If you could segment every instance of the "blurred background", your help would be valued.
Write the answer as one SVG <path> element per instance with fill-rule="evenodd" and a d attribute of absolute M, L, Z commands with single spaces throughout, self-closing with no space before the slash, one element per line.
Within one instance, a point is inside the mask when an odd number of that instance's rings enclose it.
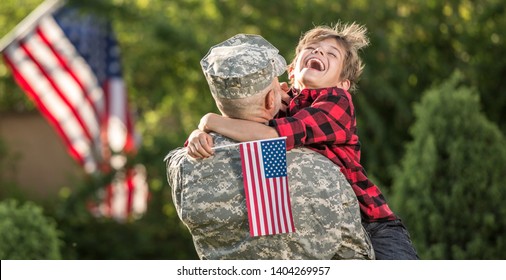
<path fill-rule="evenodd" d="M 102 186 L 96 178 L 91 178 L 68 154 L 62 140 L 16 83 L 5 59 L 0 61 L 0 232 L 12 232 L 22 239 L 32 239 L 37 250 L 54 254 L 31 254 L 28 247 L 26 255 L 4 254 L 2 258 L 117 259 L 197 259 L 189 232 L 177 216 L 172 202 L 163 159 L 169 151 L 182 145 L 203 114 L 210 111 L 217 112 L 199 63 L 210 47 L 238 33 L 260 34 L 278 48 L 287 61 L 291 61 L 299 36 L 316 25 L 331 25 L 339 21 L 360 23 L 367 27 L 371 45 L 361 53 L 366 66 L 354 99 L 362 150 L 362 162 L 369 175 L 385 195 L 391 207 L 406 223 L 421 259 L 506 259 L 506 140 L 506 34 L 506 4 L 499 0 L 403 0 L 374 1 L 370 0 L 278 0 L 233 1 L 229 0 L 102 0 L 70 2 L 109 19 L 114 29 L 121 51 L 121 63 L 131 111 L 135 117 L 135 129 L 142 139 L 136 154 L 130 162 L 144 164 L 150 193 L 146 212 L 136 217 L 121 220 L 91 215 L 87 206 L 89 195 Z M 0 37 L 5 36 L 43 0 L 2 0 L 0 7 Z M 53 240 L 50 247 L 39 248 L 37 236 L 11 230 L 19 220 L 27 224 L 42 220 L 47 221 L 40 231 Z M 30 212 L 24 218 L 14 219 L 18 212 Z"/>

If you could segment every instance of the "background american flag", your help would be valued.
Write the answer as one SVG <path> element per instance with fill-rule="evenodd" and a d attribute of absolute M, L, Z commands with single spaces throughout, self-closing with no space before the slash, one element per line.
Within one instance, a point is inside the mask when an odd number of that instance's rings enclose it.
<path fill-rule="evenodd" d="M 133 214 L 142 214 L 146 209 L 148 193 L 145 172 L 143 166 L 127 167 L 126 156 L 135 153 L 137 143 L 127 99 L 125 84 L 121 74 L 120 53 L 111 25 L 108 21 L 90 14 L 85 14 L 74 8 L 62 6 L 56 0 L 54 5 L 49 8 L 36 20 L 34 25 L 17 35 L 3 51 L 4 59 L 11 70 L 16 81 L 36 105 L 44 117 L 50 122 L 65 144 L 69 153 L 84 169 L 87 174 L 104 174 L 115 173 L 112 182 L 102 192 L 104 200 L 93 208 L 94 214 L 124 219 Z"/>

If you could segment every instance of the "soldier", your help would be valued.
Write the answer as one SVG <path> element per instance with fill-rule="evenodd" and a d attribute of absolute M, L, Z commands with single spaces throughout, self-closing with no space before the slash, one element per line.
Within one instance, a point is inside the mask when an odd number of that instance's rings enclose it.
<path fill-rule="evenodd" d="M 213 156 L 198 160 L 188 156 L 186 148 L 179 148 L 172 151 L 166 156 L 168 181 L 172 189 L 173 200 L 179 216 L 192 234 L 196 250 L 201 259 L 374 259 L 374 252 L 367 234 L 362 226 L 358 202 L 351 187 L 337 166 L 324 156 L 305 148 L 294 149 L 287 153 L 287 171 L 293 216 L 296 232 L 292 233 L 251 237 L 249 231 L 239 150 L 238 146 L 230 145 L 233 141 L 218 134 L 202 134 L 203 141 L 213 141 L 216 148 Z M 282 90 L 277 77 L 284 73 L 286 66 L 284 58 L 279 55 L 277 49 L 260 36 L 239 34 L 211 48 L 207 55 L 202 59 L 201 64 L 212 94 L 220 111 L 224 116 L 252 120 L 263 123 L 267 122 L 283 107 L 282 100 L 286 93 Z"/>

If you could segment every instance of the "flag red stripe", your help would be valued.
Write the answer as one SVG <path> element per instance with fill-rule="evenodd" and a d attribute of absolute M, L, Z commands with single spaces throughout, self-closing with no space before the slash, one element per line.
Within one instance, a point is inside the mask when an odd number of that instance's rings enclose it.
<path fill-rule="evenodd" d="M 23 77 L 23 83 L 30 86 L 30 92 L 27 92 L 38 105 L 45 104 L 41 109 L 42 113 L 53 123 L 61 136 L 65 135 L 66 141 L 73 152 L 71 154 L 80 164 L 84 166 L 87 172 L 92 172 L 96 167 L 96 162 L 93 156 L 90 152 L 89 140 L 80 128 L 78 121 L 73 114 L 65 115 L 65 110 L 71 110 L 62 101 L 48 77 L 44 73 L 42 67 L 38 63 L 25 45 L 12 45 L 17 48 L 8 48 L 5 56 L 9 58 L 11 66 L 16 69 L 18 77 Z"/>
<path fill-rule="evenodd" d="M 59 119 L 60 123 L 69 120 L 75 121 L 80 130 L 78 138 L 85 137 L 81 140 L 85 142 L 88 148 L 87 155 L 83 154 L 82 157 L 94 156 L 95 155 L 89 154 L 94 146 L 89 143 L 93 142 L 93 138 L 90 134 L 90 127 L 98 127 L 98 123 L 93 123 L 89 126 L 85 124 L 84 118 L 86 117 L 83 113 L 78 112 L 78 108 L 85 108 L 83 103 L 76 104 L 72 104 L 68 97 L 67 97 L 69 93 L 64 91 L 59 85 L 61 85 L 67 82 L 60 77 L 49 74 L 45 69 L 53 69 L 55 65 L 54 64 L 43 66 L 39 59 L 41 57 L 36 57 L 32 51 L 42 51 L 46 46 L 39 45 L 33 37 L 20 45 L 19 46 L 37 69 L 42 76 L 38 77 L 40 79 L 44 79 L 50 85 L 52 92 L 35 92 L 41 96 L 53 94 L 55 98 L 62 102 L 59 106 L 63 105 L 68 109 L 72 116 L 68 116 L 64 119 Z M 67 134 L 69 139 L 76 139 L 76 135 L 68 130 L 67 131 L 66 126 L 62 126 L 62 131 Z M 78 127 L 73 127 L 71 128 L 67 126 L 67 128 L 75 131 Z M 29 48 L 27 45 L 29 41 L 33 45 Z M 48 112 L 54 113 L 53 111 L 48 108 Z M 64 109 L 61 106 L 58 110 Z M 77 145 L 73 141 L 72 145 Z M 86 153 L 86 151 L 82 151 L 81 153 Z M 63 75 L 67 74 L 65 71 Z"/>
<path fill-rule="evenodd" d="M 124 151 L 128 153 L 131 152 L 135 152 L 136 150 L 136 146 L 134 130 L 133 122 L 131 114 L 127 114 L 126 120 L 127 130 L 127 141 L 125 145 Z M 127 104 L 125 104 L 127 112 L 129 112 L 128 101 Z"/>
<path fill-rule="evenodd" d="M 51 17 L 47 17 L 40 21 L 40 28 L 41 32 L 50 44 L 55 53 L 56 56 L 66 63 L 64 63 L 69 73 L 67 74 L 75 76 L 75 81 L 84 90 L 80 91 L 86 93 L 85 99 L 95 113 L 97 122 L 100 123 L 100 121 L 103 117 L 104 105 L 103 101 L 104 95 L 102 88 L 93 71 L 86 61 L 81 57 L 76 48 L 66 36 L 61 28 L 55 20 Z"/>
<path fill-rule="evenodd" d="M 70 103 L 68 99 L 62 91 L 63 90 L 59 87 L 54 79 L 54 77 L 47 73 L 45 69 L 42 66 L 39 61 L 27 47 L 25 42 L 20 42 L 19 46 L 25 51 L 25 53 L 34 63 L 40 72 L 46 79 L 49 82 L 53 89 L 60 99 L 68 108 L 72 113 L 74 117 L 79 124 L 85 135 L 89 141 L 92 141 L 92 138 L 88 129 L 84 123 L 81 117 L 74 106 Z"/>
<path fill-rule="evenodd" d="M 134 187 L 133 178 L 133 171 L 134 170 L 130 169 L 126 171 L 126 178 L 127 196 L 126 211 L 127 215 L 130 215 L 132 212 L 132 208 L 134 191 L 135 185 Z"/>
<path fill-rule="evenodd" d="M 79 164 L 84 165 L 85 159 L 83 155 L 75 149 L 71 141 L 60 124 L 60 123 L 47 108 L 38 95 L 35 91 L 25 79 L 23 75 L 19 72 L 17 67 L 11 60 L 8 54 L 4 53 L 5 60 L 10 67 L 13 74 L 14 78 L 20 86 L 27 94 L 37 105 L 42 114 L 53 126 L 62 139 L 69 153 Z"/>
<path fill-rule="evenodd" d="M 96 104 L 92 101 L 90 97 L 91 93 L 84 87 L 83 82 L 77 75 L 69 66 L 68 58 L 63 55 L 55 49 L 55 47 L 52 42 L 50 42 L 45 33 L 41 31 L 41 28 L 37 28 L 37 33 L 41 39 L 51 51 L 56 59 L 58 60 L 60 66 L 65 70 L 68 75 L 70 75 L 75 82 L 79 87 L 81 91 L 83 98 L 91 108 L 93 110 L 97 124 L 99 124 L 100 116 Z"/>
<path fill-rule="evenodd" d="M 37 33 L 52 53 L 55 58 L 58 62 L 60 67 L 65 70 L 65 73 L 70 76 L 72 80 L 76 83 L 80 91 L 81 98 L 86 101 L 86 104 L 76 104 L 83 107 L 87 105 L 88 109 L 89 107 L 93 113 L 93 116 L 87 116 L 88 120 L 86 124 L 82 124 L 90 140 L 94 143 L 95 147 L 101 147 L 100 128 L 100 115 L 98 111 L 97 105 L 91 99 L 92 92 L 88 91 L 83 84 L 86 83 L 78 77 L 80 71 L 73 71 L 69 65 L 69 58 L 62 53 L 57 51 L 44 32 L 38 27 Z M 93 129 L 93 133 L 89 130 Z M 60 38 L 61 41 L 65 38 Z"/>
<path fill-rule="evenodd" d="M 48 48 L 47 56 L 54 59 L 48 62 L 51 68 L 57 68 L 59 71 L 54 76 L 65 88 L 65 95 L 69 97 L 69 103 L 76 108 L 76 112 L 82 117 L 85 130 L 89 131 L 91 145 L 89 149 L 95 149 L 95 156 L 102 157 L 104 144 L 101 137 L 101 124 L 103 117 L 104 101 L 104 93 L 102 89 L 98 84 L 98 80 L 90 66 L 86 62 L 80 55 L 72 42 L 68 39 L 59 25 L 52 17 L 47 17 L 40 21 L 37 33 L 40 37 L 41 42 L 38 44 Z"/>
<path fill-rule="evenodd" d="M 290 228 L 289 223 L 289 222 L 286 211 L 286 190 L 282 184 L 281 184 L 278 186 L 281 191 L 282 195 L 282 205 L 284 206 L 282 210 L 282 214 L 284 221 L 284 226 L 285 230 L 288 230 Z"/>

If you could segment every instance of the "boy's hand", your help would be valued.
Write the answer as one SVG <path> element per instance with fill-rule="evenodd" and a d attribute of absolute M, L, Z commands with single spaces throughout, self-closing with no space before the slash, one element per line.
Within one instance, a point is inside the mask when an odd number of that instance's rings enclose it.
<path fill-rule="evenodd" d="M 213 141 L 211 136 L 205 132 L 197 129 L 192 132 L 189 137 L 186 149 L 187 149 L 188 155 L 194 158 L 206 158 L 211 156 L 215 153 L 212 149 L 213 145 Z"/>
<path fill-rule="evenodd" d="M 283 82 L 279 84 L 284 93 L 282 94 L 281 99 L 282 97 L 281 104 L 282 102 L 280 110 L 282 112 L 286 112 L 288 107 L 291 100 L 291 98 L 288 93 L 289 89 L 290 91 L 288 84 L 285 82 Z"/>
<path fill-rule="evenodd" d="M 285 82 L 281 82 L 280 85 L 281 88 L 284 92 L 288 92 L 289 91 L 289 87 L 287 83 Z"/>

